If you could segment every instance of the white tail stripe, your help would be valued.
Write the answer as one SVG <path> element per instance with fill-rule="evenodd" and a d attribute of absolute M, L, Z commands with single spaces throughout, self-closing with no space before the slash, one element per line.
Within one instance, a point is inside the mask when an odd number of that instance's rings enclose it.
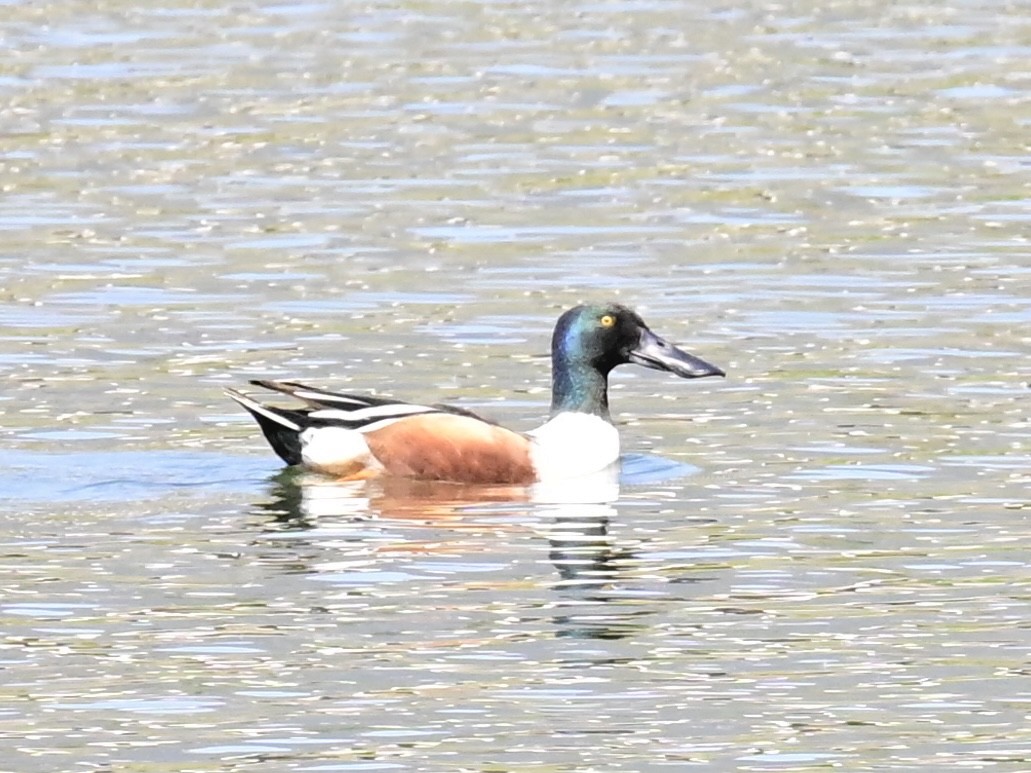
<path fill-rule="evenodd" d="M 349 397 L 332 393 L 311 391 L 312 390 L 301 390 L 291 393 L 295 396 L 303 400 L 309 400 L 326 403 L 339 403 L 349 405 L 357 405 L 359 406 L 368 405 L 368 401 L 358 398 Z"/>
<path fill-rule="evenodd" d="M 230 397 L 246 407 L 262 415 L 280 425 L 296 431 L 301 431 L 301 426 L 279 414 L 274 412 L 257 402 L 241 394 L 229 392 Z"/>
<path fill-rule="evenodd" d="M 382 419 L 366 424 L 358 428 L 358 432 L 363 434 L 377 430 L 401 420 L 407 417 L 400 416 L 396 417 Z"/>
<path fill-rule="evenodd" d="M 382 419 L 395 419 L 410 415 L 438 412 L 440 410 L 429 407 L 409 404 L 391 404 L 351 410 L 335 409 L 322 409 L 313 411 L 308 415 L 312 418 L 326 420 L 339 420 L 352 423 Z"/>

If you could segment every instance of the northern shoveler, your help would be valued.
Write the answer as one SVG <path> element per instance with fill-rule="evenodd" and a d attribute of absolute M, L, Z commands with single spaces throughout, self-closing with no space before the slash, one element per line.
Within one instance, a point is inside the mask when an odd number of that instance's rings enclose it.
<path fill-rule="evenodd" d="M 552 398 L 550 419 L 540 427 L 524 434 L 500 426 L 464 409 L 451 406 L 413 404 L 392 399 L 331 392 L 297 383 L 257 380 L 249 383 L 298 398 L 308 407 L 289 409 L 265 405 L 232 388 L 225 392 L 254 416 L 272 448 L 288 464 L 347 479 L 384 474 L 421 479 L 490 484 L 528 484 L 541 480 L 586 475 L 604 469 L 619 459 L 619 437 L 608 412 L 607 374 L 618 365 L 631 363 L 689 378 L 726 375 L 719 368 L 672 345 L 651 331 L 638 314 L 621 304 L 577 306 L 560 315 L 552 339 Z"/>

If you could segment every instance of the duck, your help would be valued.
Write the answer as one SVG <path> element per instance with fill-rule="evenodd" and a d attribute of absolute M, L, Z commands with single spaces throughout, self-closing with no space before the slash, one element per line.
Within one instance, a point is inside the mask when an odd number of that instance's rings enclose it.
<path fill-rule="evenodd" d="M 552 386 L 550 417 L 540 426 L 526 433 L 507 428 L 464 408 L 443 404 L 418 404 L 389 398 L 331 391 L 292 381 L 252 380 L 249 384 L 297 399 L 302 406 L 289 408 L 267 405 L 232 387 L 225 393 L 253 416 L 274 452 L 288 465 L 344 480 L 389 476 L 469 484 L 524 485 L 589 475 L 617 464 L 620 453 L 619 433 L 610 416 L 607 378 L 613 369 L 627 363 L 689 379 L 726 375 L 722 369 L 678 347 L 652 331 L 637 312 L 620 303 L 582 304 L 560 314 L 551 340 Z"/>

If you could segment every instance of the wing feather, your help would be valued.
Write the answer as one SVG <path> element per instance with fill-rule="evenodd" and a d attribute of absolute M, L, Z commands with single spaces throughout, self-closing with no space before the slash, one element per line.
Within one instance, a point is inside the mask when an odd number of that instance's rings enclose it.
<path fill-rule="evenodd" d="M 537 479 L 531 456 L 531 440 L 526 436 L 474 417 L 448 413 L 433 413 L 406 417 L 362 433 L 372 454 L 388 473 L 408 477 L 471 483 L 526 484 Z"/>

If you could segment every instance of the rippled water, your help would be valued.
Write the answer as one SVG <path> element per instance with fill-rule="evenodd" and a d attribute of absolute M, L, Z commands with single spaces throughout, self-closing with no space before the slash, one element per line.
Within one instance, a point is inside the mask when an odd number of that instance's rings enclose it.
<path fill-rule="evenodd" d="M 15 771 L 524 771 L 1028 769 L 1031 765 L 1028 365 L 1029 344 L 1028 7 L 1017 3 L 708 4 L 699 2 L 170 4 L 14 2 L 3 4 L 0 133 L 0 413 L 0 769 Z M 620 482 L 566 495 L 387 482 L 352 487 L 282 472 L 249 420 L 219 392 L 254 377 L 282 377 L 461 405 L 526 430 L 548 410 L 547 338 L 558 312 L 579 301 L 614 297 L 636 306 L 657 331 L 727 369 L 727 381 L 686 382 L 631 368 L 614 376 L 612 400 L 627 454 Z"/>

